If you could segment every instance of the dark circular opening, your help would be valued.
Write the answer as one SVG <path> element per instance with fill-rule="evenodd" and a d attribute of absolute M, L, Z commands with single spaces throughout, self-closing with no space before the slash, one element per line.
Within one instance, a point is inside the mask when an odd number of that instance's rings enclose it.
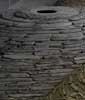
<path fill-rule="evenodd" d="M 56 10 L 39 10 L 36 12 L 41 13 L 56 13 Z"/>

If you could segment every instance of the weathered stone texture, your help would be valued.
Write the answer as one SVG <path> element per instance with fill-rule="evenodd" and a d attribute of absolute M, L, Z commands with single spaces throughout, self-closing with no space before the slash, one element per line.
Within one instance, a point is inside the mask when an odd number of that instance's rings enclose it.
<path fill-rule="evenodd" d="M 79 67 L 79 64 L 85 63 L 85 56 L 84 58 L 85 52 L 85 48 L 84 31 L 85 33 L 84 26 L 84 19 L 82 15 L 84 15 L 84 11 L 82 9 L 81 13 L 82 12 L 80 15 L 79 10 L 67 7 L 39 7 L 41 8 L 37 8 L 29 10 L 28 9 L 24 11 L 23 9 L 22 11 L 19 9 L 9 10 L 4 14 L 0 18 L 0 99 L 3 100 L 40 100 L 40 97 L 45 96 L 53 89 L 56 84 L 60 82 L 63 78 L 69 74 L 75 69 Z M 56 13 L 42 13 L 43 10 L 47 10 L 49 12 L 53 11 Z"/>
<path fill-rule="evenodd" d="M 43 100 L 84 100 L 85 98 L 85 66 L 81 66 L 81 68 L 79 68 L 73 72 L 60 83 L 60 85 L 58 85 L 52 92 L 51 90 L 51 94 L 50 92 L 47 97 L 42 99 Z"/>

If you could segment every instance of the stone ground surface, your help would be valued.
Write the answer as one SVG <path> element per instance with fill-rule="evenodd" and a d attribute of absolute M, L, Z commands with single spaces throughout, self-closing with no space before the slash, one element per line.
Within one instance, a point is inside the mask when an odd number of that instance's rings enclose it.
<path fill-rule="evenodd" d="M 9 0 L 0 0 L 0 12 L 2 12 L 6 11 L 9 7 Z M 13 4 L 17 4 L 15 3 L 20 1 L 18 0 L 10 0 L 11 2 L 10 6 L 15 5 Z"/>
<path fill-rule="evenodd" d="M 33 8 L 39 6 L 53 6 L 56 2 L 58 0 L 19 0 L 21 1 L 11 7 L 12 8 L 14 9 L 19 8 L 21 9 L 26 8 Z"/>
<path fill-rule="evenodd" d="M 17 9 L 13 7 L 9 9 L 2 15 L 0 15 L 0 100 L 37 100 L 44 99 L 40 97 L 42 97 L 47 96 L 49 92 L 53 90 L 55 87 L 55 85 L 59 85 L 63 78 L 70 74 L 74 69 L 78 68 L 80 64 L 84 64 L 85 62 L 85 8 L 79 9 L 75 9 L 67 7 L 57 7 L 49 6 L 51 7 L 44 6 L 40 7 L 40 6 L 36 7 L 28 8 L 27 7 L 23 9 L 19 7 Z"/>

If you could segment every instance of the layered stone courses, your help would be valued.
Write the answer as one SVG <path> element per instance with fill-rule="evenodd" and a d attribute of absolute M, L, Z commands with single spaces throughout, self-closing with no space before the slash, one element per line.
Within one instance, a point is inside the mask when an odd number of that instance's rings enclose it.
<path fill-rule="evenodd" d="M 45 96 L 54 88 L 56 84 L 61 82 L 62 79 L 69 74 L 75 69 L 78 68 L 80 64 L 85 63 L 85 59 L 84 54 L 85 54 L 84 31 L 84 19 L 84 12 L 83 8 L 80 13 L 78 9 L 75 9 L 67 7 L 38 7 L 40 8 L 22 10 L 18 9 L 14 9 L 14 10 L 11 9 L 6 12 L 2 15 L 0 17 L 0 99 L 3 100 L 40 100 L 41 97 Z M 44 10 L 56 10 L 56 13 L 53 14 L 49 13 L 42 14 L 37 12 L 39 10 Z"/>
<path fill-rule="evenodd" d="M 85 65 L 81 65 L 81 68 L 79 68 L 72 72 L 69 76 L 65 77 L 65 79 L 52 91 L 50 92 L 52 93 L 48 93 L 50 94 L 46 97 L 42 99 L 45 100 L 84 100 L 85 98 Z"/>

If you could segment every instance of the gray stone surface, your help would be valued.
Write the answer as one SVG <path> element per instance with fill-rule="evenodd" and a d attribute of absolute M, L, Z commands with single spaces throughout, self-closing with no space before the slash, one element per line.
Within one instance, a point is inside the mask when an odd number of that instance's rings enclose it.
<path fill-rule="evenodd" d="M 14 13 L 16 13 L 16 10 L 8 10 L 4 15 L 3 13 L 3 17 L 0 17 L 0 100 L 40 100 L 41 96 L 46 96 L 54 87 L 57 84 L 66 76 L 72 72 L 75 68 L 79 67 L 80 64 L 85 63 L 85 38 L 84 34 L 85 34 L 84 20 L 84 16 L 80 18 L 80 15 L 79 11 L 72 8 L 66 7 L 42 7 L 42 9 L 56 9 L 59 11 L 55 14 L 40 14 L 36 13 L 37 9 L 39 9 L 39 6 L 38 8 L 34 10 L 34 9 L 27 11 L 22 10 L 22 14 L 23 12 L 27 14 L 27 18 L 22 17 L 22 15 L 16 16 L 14 16 Z M 84 11 L 82 9 L 82 13 L 81 15 L 84 15 Z"/>

